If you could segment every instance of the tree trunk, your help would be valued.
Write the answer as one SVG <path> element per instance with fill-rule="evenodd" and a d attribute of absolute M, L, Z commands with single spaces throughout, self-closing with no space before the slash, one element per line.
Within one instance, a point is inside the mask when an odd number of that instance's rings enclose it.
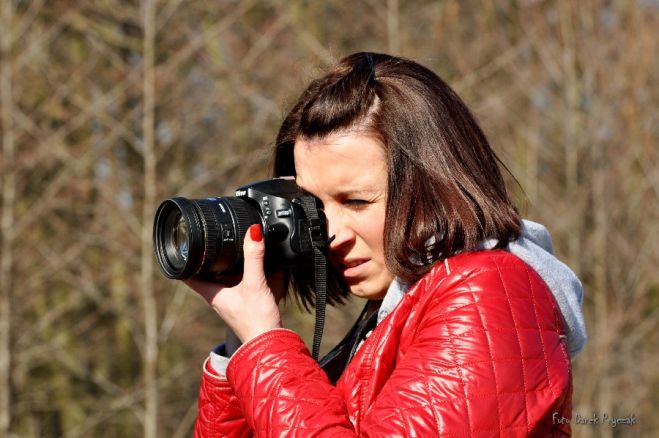
<path fill-rule="evenodd" d="M 12 59 L 11 55 L 12 37 L 12 2 L 7 1 L 2 3 L 2 26 L 1 60 L 0 81 L 2 133 L 2 216 L 0 222 L 1 237 L 0 258 L 0 436 L 9 436 L 11 421 L 11 352 L 12 278 L 14 227 L 14 213 L 16 188 L 14 164 L 15 146 L 12 118 L 13 103 L 12 92 Z"/>
<path fill-rule="evenodd" d="M 144 438 L 157 438 L 158 398 L 157 373 L 158 350 L 157 313 L 153 279 L 152 226 L 155 198 L 155 170 L 156 165 L 154 128 L 155 96 L 155 71 L 154 62 L 155 40 L 155 0 L 145 0 L 142 5 L 144 38 L 143 43 L 143 117 L 142 121 L 143 139 L 144 180 L 144 194 L 141 236 L 142 240 L 141 269 L 141 289 L 143 304 L 145 332 L 144 355 L 145 412 L 144 425 Z"/>

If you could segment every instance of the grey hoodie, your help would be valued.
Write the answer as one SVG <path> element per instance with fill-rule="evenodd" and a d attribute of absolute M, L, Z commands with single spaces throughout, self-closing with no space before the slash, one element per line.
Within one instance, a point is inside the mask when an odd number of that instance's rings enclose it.
<path fill-rule="evenodd" d="M 519 239 L 509 243 L 507 250 L 521 259 L 533 268 L 546 283 L 554 296 L 564 319 L 569 353 L 572 358 L 583 349 L 587 340 L 587 336 L 581 308 L 583 300 L 583 286 L 572 270 L 553 255 L 553 247 L 551 237 L 547 229 L 543 225 L 527 220 L 522 220 L 522 234 Z M 378 323 L 383 319 L 394 309 L 409 287 L 396 277 L 389 288 L 378 311 Z M 491 249 L 496 245 L 496 240 L 489 240 L 481 244 L 482 249 Z"/>
<path fill-rule="evenodd" d="M 519 239 L 509 243 L 507 250 L 518 257 L 532 267 L 546 283 L 554 296 L 564 319 L 569 353 L 572 358 L 583 349 L 587 340 L 587 336 L 581 308 L 583 300 L 583 286 L 572 270 L 553 255 L 553 247 L 551 237 L 547 229 L 543 225 L 527 220 L 522 220 L 522 233 Z M 395 308 L 410 287 L 396 277 L 391 284 L 379 308 L 377 320 L 378 324 Z M 225 344 L 221 344 L 212 351 L 210 355 L 211 364 L 214 370 L 220 374 L 225 376 L 228 358 L 224 356 L 225 350 Z M 488 240 L 481 244 L 482 249 L 492 249 L 497 241 Z M 237 348 L 238 343 L 232 350 Z"/>

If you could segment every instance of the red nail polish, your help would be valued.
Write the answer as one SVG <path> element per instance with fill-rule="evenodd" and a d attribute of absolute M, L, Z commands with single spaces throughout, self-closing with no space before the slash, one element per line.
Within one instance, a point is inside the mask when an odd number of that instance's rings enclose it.
<path fill-rule="evenodd" d="M 256 224 L 254 224 L 249 228 L 250 236 L 251 240 L 258 242 L 262 241 L 262 229 L 260 225 Z"/>

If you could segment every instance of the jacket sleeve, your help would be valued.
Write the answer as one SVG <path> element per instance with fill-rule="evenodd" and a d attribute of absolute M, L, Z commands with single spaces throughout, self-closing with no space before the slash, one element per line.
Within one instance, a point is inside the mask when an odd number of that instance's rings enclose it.
<path fill-rule="evenodd" d="M 227 371 L 227 377 L 237 396 L 248 424 L 256 436 L 262 437 L 281 436 L 354 436 L 354 432 L 348 416 L 343 397 L 334 385 L 330 383 L 325 373 L 314 360 L 299 335 L 291 330 L 283 329 L 273 329 L 242 345 L 231 358 Z"/>
<path fill-rule="evenodd" d="M 354 388 L 342 388 L 367 409 L 357 418 L 349 418 L 343 392 L 329 383 L 323 372 L 313 360 L 298 335 L 286 330 L 273 330 L 254 339 L 239 349 L 230 361 L 226 375 L 240 402 L 247 422 L 257 436 L 495 436 L 526 436 L 541 433 L 554 411 L 564 406 L 571 389 L 569 360 L 555 303 L 543 282 L 531 276 L 538 274 L 518 269 L 511 275 L 502 274 L 504 266 L 454 278 L 453 283 L 432 293 L 433 298 L 417 305 L 411 318 L 418 318 L 403 351 L 398 351 L 395 367 L 384 376 L 380 375 L 375 379 L 386 379 L 379 392 L 361 391 L 374 377 L 368 373 L 369 360 L 362 360 L 356 372 Z M 367 354 L 369 348 L 378 348 L 378 330 L 353 360 L 360 362 L 359 356 Z"/>
<path fill-rule="evenodd" d="M 198 403 L 198 415 L 195 426 L 194 438 L 236 437 L 247 437 L 252 435 L 243 415 L 234 392 L 225 377 L 218 375 L 213 369 L 208 358 L 204 364 Z"/>

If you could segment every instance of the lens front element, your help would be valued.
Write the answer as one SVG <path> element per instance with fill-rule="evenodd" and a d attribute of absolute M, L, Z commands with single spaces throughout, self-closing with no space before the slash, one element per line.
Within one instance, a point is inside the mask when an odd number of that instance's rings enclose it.
<path fill-rule="evenodd" d="M 188 237 L 188 232 L 187 225 L 184 219 L 180 217 L 177 225 L 172 232 L 174 233 L 173 240 L 175 248 L 179 255 L 183 260 L 187 261 L 188 257 L 189 246 Z"/>

